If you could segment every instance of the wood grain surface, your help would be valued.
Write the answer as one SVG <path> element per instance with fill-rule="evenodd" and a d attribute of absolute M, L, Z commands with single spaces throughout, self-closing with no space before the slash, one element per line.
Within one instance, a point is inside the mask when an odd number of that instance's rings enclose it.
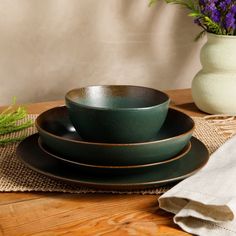
<path fill-rule="evenodd" d="M 0 236 L 10 235 L 14 236 L 23 235 L 49 236 L 60 235 L 82 235 L 87 236 L 91 235 L 104 236 L 112 235 L 117 236 L 135 235 L 146 236 L 151 235 L 170 236 L 174 235 L 179 236 L 189 235 L 183 231 L 173 223 L 173 215 L 163 211 L 158 206 L 158 196 L 152 195 L 125 195 L 103 194 L 75 194 L 53 193 L 0 193 Z M 190 89 L 180 90 L 167 91 L 172 101 L 171 106 L 181 110 L 191 115 L 204 115 L 194 105 L 191 98 Z M 26 105 L 29 113 L 39 113 L 56 106 L 64 104 L 64 101 L 56 101 L 52 102 L 29 104 Z"/>

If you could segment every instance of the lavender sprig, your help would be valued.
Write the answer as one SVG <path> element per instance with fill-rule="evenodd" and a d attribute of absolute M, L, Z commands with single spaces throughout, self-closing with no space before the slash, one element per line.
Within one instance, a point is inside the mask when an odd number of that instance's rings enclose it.
<path fill-rule="evenodd" d="M 190 11 L 189 16 L 193 17 L 196 24 L 200 26 L 204 30 L 200 33 L 209 32 L 214 34 L 223 35 L 236 35 L 236 0 L 165 0 L 167 3 L 178 4 L 183 6 Z M 148 3 L 151 5 L 157 2 L 159 0 L 152 0 Z"/>

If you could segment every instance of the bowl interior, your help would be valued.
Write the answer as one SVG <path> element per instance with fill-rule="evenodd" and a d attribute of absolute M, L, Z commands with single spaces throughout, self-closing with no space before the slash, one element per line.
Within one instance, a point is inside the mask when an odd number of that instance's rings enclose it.
<path fill-rule="evenodd" d="M 117 108 L 142 108 L 154 106 L 161 104 L 168 101 L 169 99 L 168 95 L 161 91 L 149 88 L 136 86 L 123 85 L 119 85 L 107 86 L 103 85 L 101 86 L 92 86 L 76 89 L 69 91 L 66 95 L 66 99 L 83 106 L 98 108 L 110 108 L 108 109 Z"/>
<path fill-rule="evenodd" d="M 43 113 L 37 118 L 36 123 L 37 128 L 47 132 L 49 136 L 50 135 L 55 135 L 56 137 L 66 139 L 73 142 L 73 141 L 86 142 L 79 135 L 76 131 L 70 120 L 67 108 L 65 107 L 58 107 L 49 110 Z M 157 133 L 155 137 L 147 143 L 173 138 L 177 136 L 182 135 L 193 130 L 194 126 L 193 120 L 185 114 L 179 111 L 170 108 L 168 112 L 167 117 L 161 129 Z M 131 146 L 132 144 L 126 144 Z M 106 145 L 104 142 L 103 145 Z M 111 145 L 113 144 L 106 144 Z"/>

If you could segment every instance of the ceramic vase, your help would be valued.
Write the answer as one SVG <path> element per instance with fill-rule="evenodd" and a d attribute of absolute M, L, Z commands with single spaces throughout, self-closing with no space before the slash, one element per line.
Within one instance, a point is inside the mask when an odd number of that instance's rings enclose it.
<path fill-rule="evenodd" d="M 201 50 L 200 57 L 202 68 L 197 74 L 194 78 L 192 82 L 192 93 L 193 99 L 197 107 L 201 110 L 207 113 L 212 114 L 223 114 L 236 115 L 236 36 L 226 36 L 222 35 L 208 34 L 206 43 Z"/>

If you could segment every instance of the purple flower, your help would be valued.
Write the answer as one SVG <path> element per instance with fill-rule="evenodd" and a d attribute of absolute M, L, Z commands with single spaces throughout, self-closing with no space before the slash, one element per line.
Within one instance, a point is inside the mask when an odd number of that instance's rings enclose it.
<path fill-rule="evenodd" d="M 213 11 L 212 12 L 211 17 L 214 22 L 219 23 L 221 18 L 220 12 L 216 9 Z"/>
<path fill-rule="evenodd" d="M 235 21 L 235 14 L 234 14 L 230 12 L 226 14 L 225 19 L 225 26 L 228 31 L 231 29 L 234 30 L 236 28 Z"/>
<path fill-rule="evenodd" d="M 232 3 L 232 0 L 225 0 L 226 4 L 229 5 Z M 234 1 L 233 0 L 233 2 L 234 2 Z"/>
<path fill-rule="evenodd" d="M 221 27 L 221 32 L 225 32 L 227 34 L 236 34 L 235 29 L 236 31 L 236 0 L 200 0 L 198 1 L 199 5 L 199 9 L 201 13 L 203 16 L 196 19 L 195 23 L 199 24 L 208 31 L 211 32 L 215 29 L 210 27 L 212 26 L 208 24 L 204 16 L 208 17 L 212 21 L 217 24 L 220 29 Z"/>
<path fill-rule="evenodd" d="M 195 23 L 202 27 L 204 31 L 210 32 L 215 34 L 236 35 L 236 0 L 185 0 L 187 1 L 181 0 L 175 0 L 169 1 L 165 0 L 168 2 L 180 4 L 184 5 L 191 11 L 189 15 L 194 17 L 194 23 Z"/>
<path fill-rule="evenodd" d="M 235 14 L 236 12 L 236 5 L 232 5 L 230 11 L 231 13 Z"/>
<path fill-rule="evenodd" d="M 207 16 L 213 20 L 214 22 L 219 23 L 220 21 L 221 16 L 220 12 L 217 7 L 218 0 L 200 0 L 199 3 L 201 10 L 202 14 L 206 15 Z"/>
<path fill-rule="evenodd" d="M 227 6 L 226 2 L 222 1 L 224 2 L 220 2 L 219 5 L 220 10 L 225 11 L 226 11 L 227 7 Z"/>

